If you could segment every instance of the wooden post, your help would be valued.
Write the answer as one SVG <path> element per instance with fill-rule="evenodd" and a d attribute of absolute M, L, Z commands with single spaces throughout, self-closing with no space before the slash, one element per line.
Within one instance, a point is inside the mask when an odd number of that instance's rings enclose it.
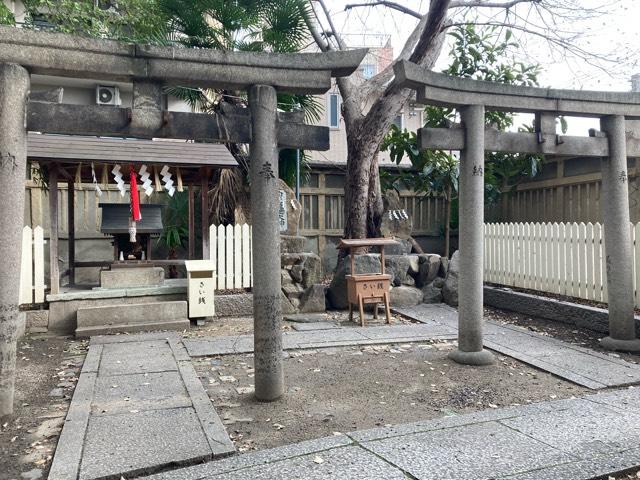
<path fill-rule="evenodd" d="M 200 172 L 201 174 L 201 206 L 202 212 L 201 217 L 202 245 L 202 259 L 209 259 L 209 232 L 208 209 L 209 174 L 209 168 L 203 167 Z"/>
<path fill-rule="evenodd" d="M 194 185 L 192 184 L 188 186 L 188 259 L 195 259 L 195 224 Z"/>
<path fill-rule="evenodd" d="M 49 168 L 49 210 L 50 222 L 49 247 L 50 269 L 50 294 L 59 294 L 59 276 L 58 253 L 58 164 L 52 163 Z"/>
<path fill-rule="evenodd" d="M 68 221 L 68 253 L 69 275 L 69 286 L 75 285 L 75 204 L 74 199 L 75 188 L 73 180 L 67 183 L 67 209 L 68 213 L 67 217 Z"/>

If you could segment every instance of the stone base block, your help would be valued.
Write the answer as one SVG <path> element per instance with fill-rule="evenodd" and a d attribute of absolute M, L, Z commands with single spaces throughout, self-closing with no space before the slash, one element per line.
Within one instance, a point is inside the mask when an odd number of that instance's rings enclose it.
<path fill-rule="evenodd" d="M 449 358 L 457 363 L 466 365 L 479 366 L 491 365 L 495 362 L 495 358 L 493 354 L 487 350 L 483 350 L 476 352 L 465 352 L 458 349 L 452 352 L 448 356 Z"/>
<path fill-rule="evenodd" d="M 609 350 L 627 352 L 640 352 L 640 339 L 630 340 L 621 340 L 612 338 L 608 336 L 600 340 L 601 345 L 605 348 Z"/>
<path fill-rule="evenodd" d="M 135 268 L 117 268 L 110 270 L 105 270 L 100 272 L 100 282 L 101 288 L 112 289 L 138 287 L 161 286 L 164 282 L 164 269 L 160 267 L 143 267 Z"/>
<path fill-rule="evenodd" d="M 147 330 L 188 329 L 190 324 L 187 315 L 187 302 L 180 301 L 161 302 L 121 305 L 102 306 L 77 309 L 77 323 L 76 336 L 87 336 L 111 333 L 147 331 Z"/>

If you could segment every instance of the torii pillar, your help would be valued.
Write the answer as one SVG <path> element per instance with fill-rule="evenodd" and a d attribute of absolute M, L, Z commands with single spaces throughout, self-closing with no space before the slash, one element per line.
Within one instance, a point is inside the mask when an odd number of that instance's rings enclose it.
<path fill-rule="evenodd" d="M 254 336 L 255 395 L 258 400 L 271 401 L 280 397 L 284 392 L 284 380 L 282 362 L 282 336 L 281 332 L 282 312 L 281 308 L 280 237 L 277 219 L 279 206 L 278 191 L 277 93 L 273 86 L 255 85 L 250 88 L 248 94 L 249 106 L 251 113 L 252 135 L 250 150 L 251 214 L 252 219 L 253 294 Z"/>
<path fill-rule="evenodd" d="M 25 182 L 27 150 L 26 109 L 30 85 L 30 78 L 27 70 L 17 64 L 0 64 L 0 176 L 4 185 L 0 190 L 0 229 L 0 254 L 3 264 L 0 270 L 0 417 L 13 413 L 13 405 L 16 359 L 16 347 L 19 318 L 19 310 L 18 306 L 22 235 L 25 194 L 24 182 Z"/>
<path fill-rule="evenodd" d="M 470 105 L 460 108 L 461 118 L 465 133 L 465 145 L 461 153 L 459 183 L 459 253 L 460 257 L 459 284 L 458 349 L 450 354 L 450 358 L 458 363 L 472 365 L 488 365 L 494 362 L 494 355 L 483 348 L 483 268 L 484 246 L 484 189 L 485 125 L 484 121 L 485 109 L 483 105 Z"/>
<path fill-rule="evenodd" d="M 640 352 L 640 339 L 636 338 L 634 311 L 633 282 L 633 253 L 630 224 L 625 121 L 625 117 L 621 115 L 613 115 L 601 118 L 601 129 L 607 134 L 609 153 L 609 157 L 603 157 L 601 162 L 602 178 L 602 215 L 604 222 L 607 287 L 608 291 L 609 335 L 601 340 L 602 347 L 613 350 Z"/>

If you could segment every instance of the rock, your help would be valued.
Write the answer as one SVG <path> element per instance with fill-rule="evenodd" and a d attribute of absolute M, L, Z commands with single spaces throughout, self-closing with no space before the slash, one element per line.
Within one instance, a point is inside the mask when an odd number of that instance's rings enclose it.
<path fill-rule="evenodd" d="M 300 253 L 281 253 L 281 267 L 284 268 L 287 266 L 292 266 L 301 263 L 303 259 L 304 254 Z"/>
<path fill-rule="evenodd" d="M 346 275 L 351 273 L 350 264 L 350 256 L 346 256 L 339 261 L 328 291 L 328 299 L 331 306 L 337 309 L 345 309 L 348 307 L 347 294 Z M 380 259 L 378 254 L 367 254 L 363 255 L 356 255 L 355 262 L 356 273 L 379 273 L 381 269 Z"/>
<path fill-rule="evenodd" d="M 292 314 L 284 316 L 283 319 L 287 321 L 298 323 L 307 323 L 328 322 L 329 318 L 326 313 L 307 314 L 303 314 L 300 313 L 296 314 Z"/>
<path fill-rule="evenodd" d="M 385 254 L 392 255 L 406 255 L 411 253 L 412 249 L 412 244 L 408 240 L 404 240 L 400 238 L 394 237 L 394 239 L 397 243 L 393 245 L 389 245 L 385 247 Z"/>
<path fill-rule="evenodd" d="M 315 284 L 305 290 L 300 299 L 300 312 L 304 313 L 317 312 L 322 312 L 326 311 L 326 286 L 321 284 Z"/>
<path fill-rule="evenodd" d="M 420 289 L 408 286 L 400 286 L 391 288 L 390 297 L 390 302 L 391 306 L 395 307 L 414 306 L 422 303 L 423 293 Z"/>
<path fill-rule="evenodd" d="M 60 432 L 64 423 L 64 417 L 56 417 L 46 420 L 38 427 L 33 436 L 35 439 L 41 440 L 44 438 L 51 438 L 57 436 Z"/>
<path fill-rule="evenodd" d="M 386 273 L 391 274 L 391 282 L 393 286 L 407 285 L 411 286 L 415 285 L 415 281 L 413 275 L 417 274 L 419 270 L 418 255 L 391 255 L 385 257 L 385 265 Z"/>
<path fill-rule="evenodd" d="M 290 270 L 283 269 L 282 271 L 281 269 L 281 283 L 283 286 L 293 284 L 293 282 L 294 282 L 290 273 Z"/>
<path fill-rule="evenodd" d="M 446 257 L 441 257 L 441 265 L 438 274 L 439 277 L 445 278 L 447 274 L 450 260 Z"/>
<path fill-rule="evenodd" d="M 321 259 L 318 255 L 311 253 L 305 255 L 302 265 L 302 284 L 304 288 L 309 288 L 315 284 L 319 283 L 322 279 L 322 263 Z"/>
<path fill-rule="evenodd" d="M 441 277 L 437 277 L 433 280 L 432 284 L 435 288 L 442 289 L 444 285 L 445 281 L 445 279 Z"/>
<path fill-rule="evenodd" d="M 290 285 L 282 285 L 282 291 L 284 292 L 288 299 L 295 298 L 300 298 L 304 291 L 303 287 L 299 284 L 295 283 L 291 283 Z"/>
<path fill-rule="evenodd" d="M 384 237 L 395 237 L 403 239 L 407 239 L 411 234 L 413 226 L 412 220 L 404 208 L 403 204 L 397 191 L 393 189 L 389 189 L 383 193 L 383 207 L 384 211 L 381 220 L 381 232 Z M 409 248 L 408 253 L 412 250 Z"/>
<path fill-rule="evenodd" d="M 284 293 L 285 292 L 281 292 L 281 306 L 282 314 L 289 314 L 296 313 L 296 309 L 289 300 Z"/>
<path fill-rule="evenodd" d="M 304 250 L 306 239 L 305 237 L 293 235 L 280 235 L 280 248 L 281 254 L 286 253 L 302 253 Z"/>
<path fill-rule="evenodd" d="M 423 297 L 422 300 L 423 303 L 442 303 L 442 289 L 435 286 L 434 287 L 434 283 L 430 283 L 422 288 Z"/>
<path fill-rule="evenodd" d="M 35 468 L 31 470 L 26 472 L 23 472 L 20 474 L 21 478 L 28 480 L 37 480 L 41 478 L 43 474 L 43 470 Z"/>
<path fill-rule="evenodd" d="M 432 282 L 438 275 L 441 265 L 441 256 L 434 254 L 419 254 L 419 271 L 416 277 L 416 285 L 420 288 Z"/>
<path fill-rule="evenodd" d="M 442 291 L 444 301 L 451 306 L 458 307 L 458 285 L 459 263 L 459 251 L 455 251 L 448 263 L 447 273 Z"/>
<path fill-rule="evenodd" d="M 49 392 L 48 396 L 53 397 L 62 397 L 64 396 L 64 392 L 62 388 L 54 388 Z"/>
<path fill-rule="evenodd" d="M 290 301 L 292 306 L 296 309 L 296 312 L 299 308 L 300 306 L 300 299 L 298 298 L 293 297 L 289 297 L 289 301 Z"/>
<path fill-rule="evenodd" d="M 299 264 L 295 265 L 293 265 L 290 271 L 290 276 L 294 281 L 298 283 L 302 283 L 303 279 L 303 265 Z"/>

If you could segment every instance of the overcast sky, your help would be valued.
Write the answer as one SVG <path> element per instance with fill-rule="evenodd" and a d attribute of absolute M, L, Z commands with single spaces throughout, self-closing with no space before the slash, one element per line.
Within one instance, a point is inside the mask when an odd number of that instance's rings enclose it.
<path fill-rule="evenodd" d="M 590 90 L 609 90 L 630 91 L 630 78 L 633 73 L 640 73 L 640 0 L 571 0 L 564 2 L 558 0 L 558 3 L 570 4 L 586 11 L 577 14 L 585 18 L 565 20 L 557 16 L 541 18 L 531 11 L 529 5 L 519 5 L 514 11 L 515 15 L 529 18 L 536 25 L 555 22 L 554 30 L 566 32 L 566 36 L 577 34 L 581 36 L 573 42 L 583 49 L 598 55 L 604 56 L 614 61 L 599 61 L 594 58 L 588 62 L 576 56 L 566 56 L 564 51 L 556 47 L 550 47 L 549 43 L 538 37 L 513 31 L 522 46 L 520 56 L 528 62 L 541 64 L 543 68 L 539 79 L 541 86 Z M 418 21 L 413 17 L 384 7 L 344 9 L 345 3 L 364 3 L 370 0 L 327 0 L 335 25 L 346 37 L 347 42 L 354 47 L 377 42 L 376 34 L 390 36 L 396 55 Z M 483 22 L 488 19 L 497 20 L 504 18 L 503 10 L 477 9 L 466 15 L 480 15 Z M 569 121 L 570 134 L 584 135 L 588 127 L 597 125 L 593 122 Z M 419 12 L 426 12 L 428 0 L 397 0 L 397 2 Z M 586 9 L 606 5 L 603 15 L 587 15 Z M 446 46 L 436 69 L 443 69 L 447 62 Z"/>

